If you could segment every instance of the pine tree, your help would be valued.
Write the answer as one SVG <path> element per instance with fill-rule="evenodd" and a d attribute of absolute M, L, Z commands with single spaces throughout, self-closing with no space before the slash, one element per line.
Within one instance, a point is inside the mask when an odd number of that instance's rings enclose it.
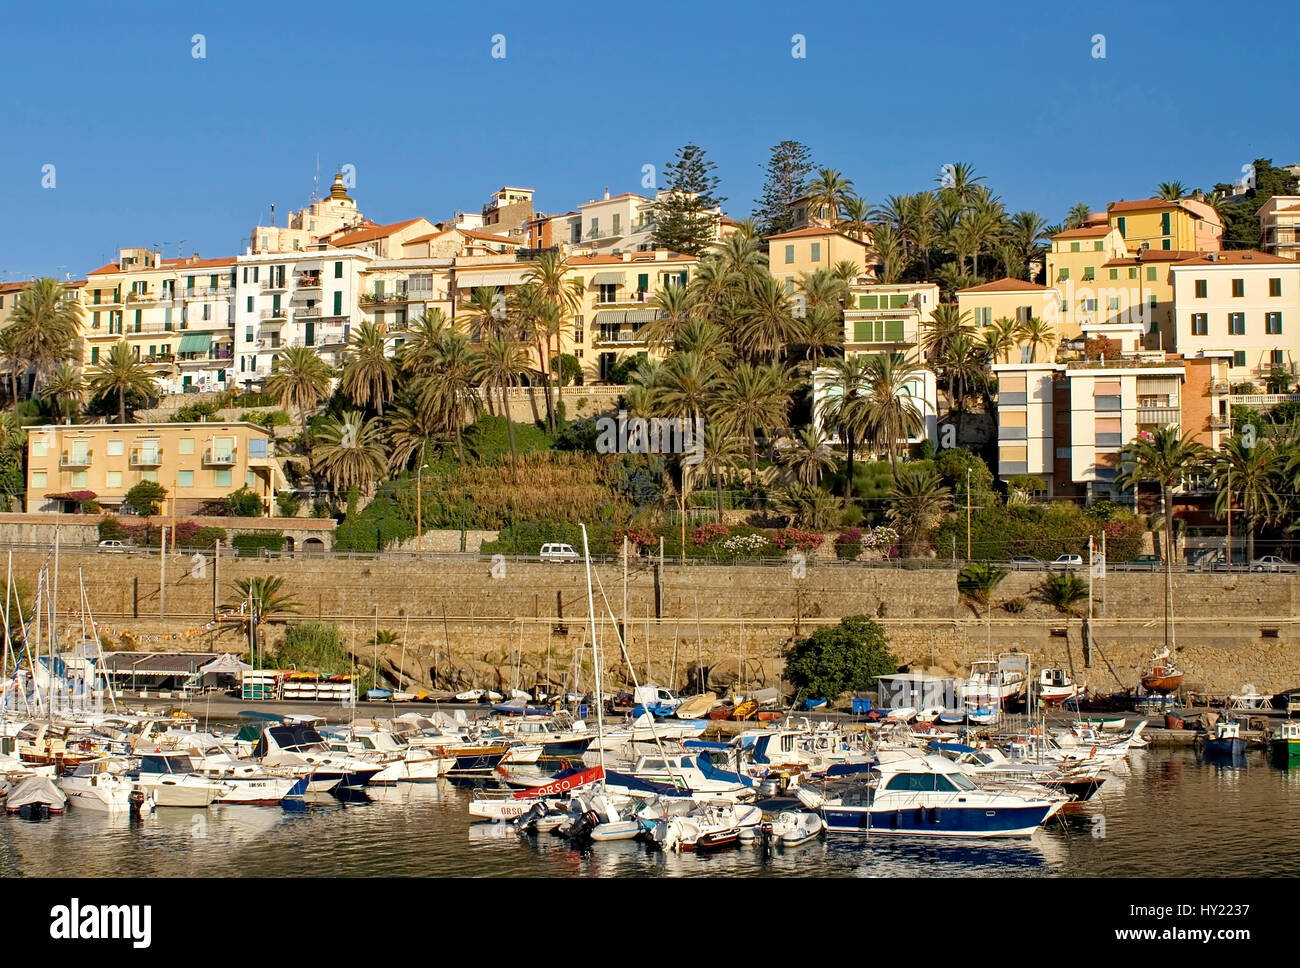
<path fill-rule="evenodd" d="M 759 207 L 752 214 L 759 223 L 764 236 L 790 230 L 793 225 L 793 218 L 789 208 L 789 203 L 804 193 L 808 177 L 814 169 L 809 150 L 806 146 L 796 141 L 785 140 L 770 149 L 771 153 L 761 199 L 755 200 Z"/>
<path fill-rule="evenodd" d="M 726 198 L 714 195 L 720 180 L 711 174 L 716 166 L 705 159 L 705 150 L 692 143 L 679 148 L 674 161 L 665 165 L 666 189 L 658 195 L 653 206 L 655 225 L 653 240 L 655 247 L 697 256 L 714 241 L 717 215 L 711 210 L 720 207 Z"/>

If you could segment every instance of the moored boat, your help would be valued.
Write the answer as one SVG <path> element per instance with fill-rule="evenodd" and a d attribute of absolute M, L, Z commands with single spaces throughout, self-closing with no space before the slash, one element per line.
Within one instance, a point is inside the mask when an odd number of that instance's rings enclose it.
<path fill-rule="evenodd" d="M 1241 728 L 1238 722 L 1224 719 L 1216 723 L 1214 734 L 1203 739 L 1202 744 L 1203 749 L 1206 753 L 1229 756 L 1239 756 L 1245 753 L 1246 743 L 1241 736 Z"/>
<path fill-rule="evenodd" d="M 1166 648 L 1155 654 L 1152 659 L 1152 665 L 1141 677 L 1141 685 L 1147 691 L 1152 693 L 1165 694 L 1177 691 L 1182 683 L 1184 673 L 1176 667 L 1170 659 L 1170 651 Z"/>
<path fill-rule="evenodd" d="M 1280 726 L 1277 732 L 1270 737 L 1270 751 L 1275 762 L 1285 765 L 1300 763 L 1300 722 L 1285 721 Z"/>

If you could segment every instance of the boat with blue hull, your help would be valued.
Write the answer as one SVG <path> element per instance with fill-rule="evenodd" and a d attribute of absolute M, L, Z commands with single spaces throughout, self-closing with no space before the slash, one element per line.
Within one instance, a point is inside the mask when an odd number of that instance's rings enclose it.
<path fill-rule="evenodd" d="M 986 790 L 979 788 L 959 766 L 941 756 L 932 755 L 879 764 L 879 778 L 818 804 L 829 834 L 881 834 L 963 838 L 1026 837 L 1061 808 L 1065 798 L 1055 798 L 1045 789 L 1041 794 Z"/>
<path fill-rule="evenodd" d="M 1234 721 L 1222 720 L 1216 724 L 1214 736 L 1207 736 L 1203 741 L 1203 749 L 1206 754 L 1227 757 L 1239 757 L 1244 755 L 1246 748 L 1246 743 L 1240 734 L 1240 724 Z"/>

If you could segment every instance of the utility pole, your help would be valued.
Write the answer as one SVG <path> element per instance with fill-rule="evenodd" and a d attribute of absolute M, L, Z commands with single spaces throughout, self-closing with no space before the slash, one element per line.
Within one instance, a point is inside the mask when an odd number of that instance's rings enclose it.
<path fill-rule="evenodd" d="M 161 526 L 160 541 L 160 592 L 159 596 L 160 606 L 160 619 L 165 619 L 165 565 L 166 555 L 167 533 L 168 529 L 166 525 Z"/>
<path fill-rule="evenodd" d="M 971 472 L 971 468 L 968 466 L 966 474 L 966 527 L 967 537 L 966 560 L 968 563 L 971 559 L 971 492 L 970 488 Z"/>

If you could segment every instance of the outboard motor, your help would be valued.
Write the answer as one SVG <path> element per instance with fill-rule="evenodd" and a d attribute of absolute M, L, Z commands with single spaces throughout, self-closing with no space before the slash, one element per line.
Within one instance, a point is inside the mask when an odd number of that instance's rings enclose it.
<path fill-rule="evenodd" d="M 535 834 L 537 821 L 548 815 L 549 811 L 544 802 L 540 801 L 522 815 L 514 820 L 514 824 L 521 834 Z"/>

